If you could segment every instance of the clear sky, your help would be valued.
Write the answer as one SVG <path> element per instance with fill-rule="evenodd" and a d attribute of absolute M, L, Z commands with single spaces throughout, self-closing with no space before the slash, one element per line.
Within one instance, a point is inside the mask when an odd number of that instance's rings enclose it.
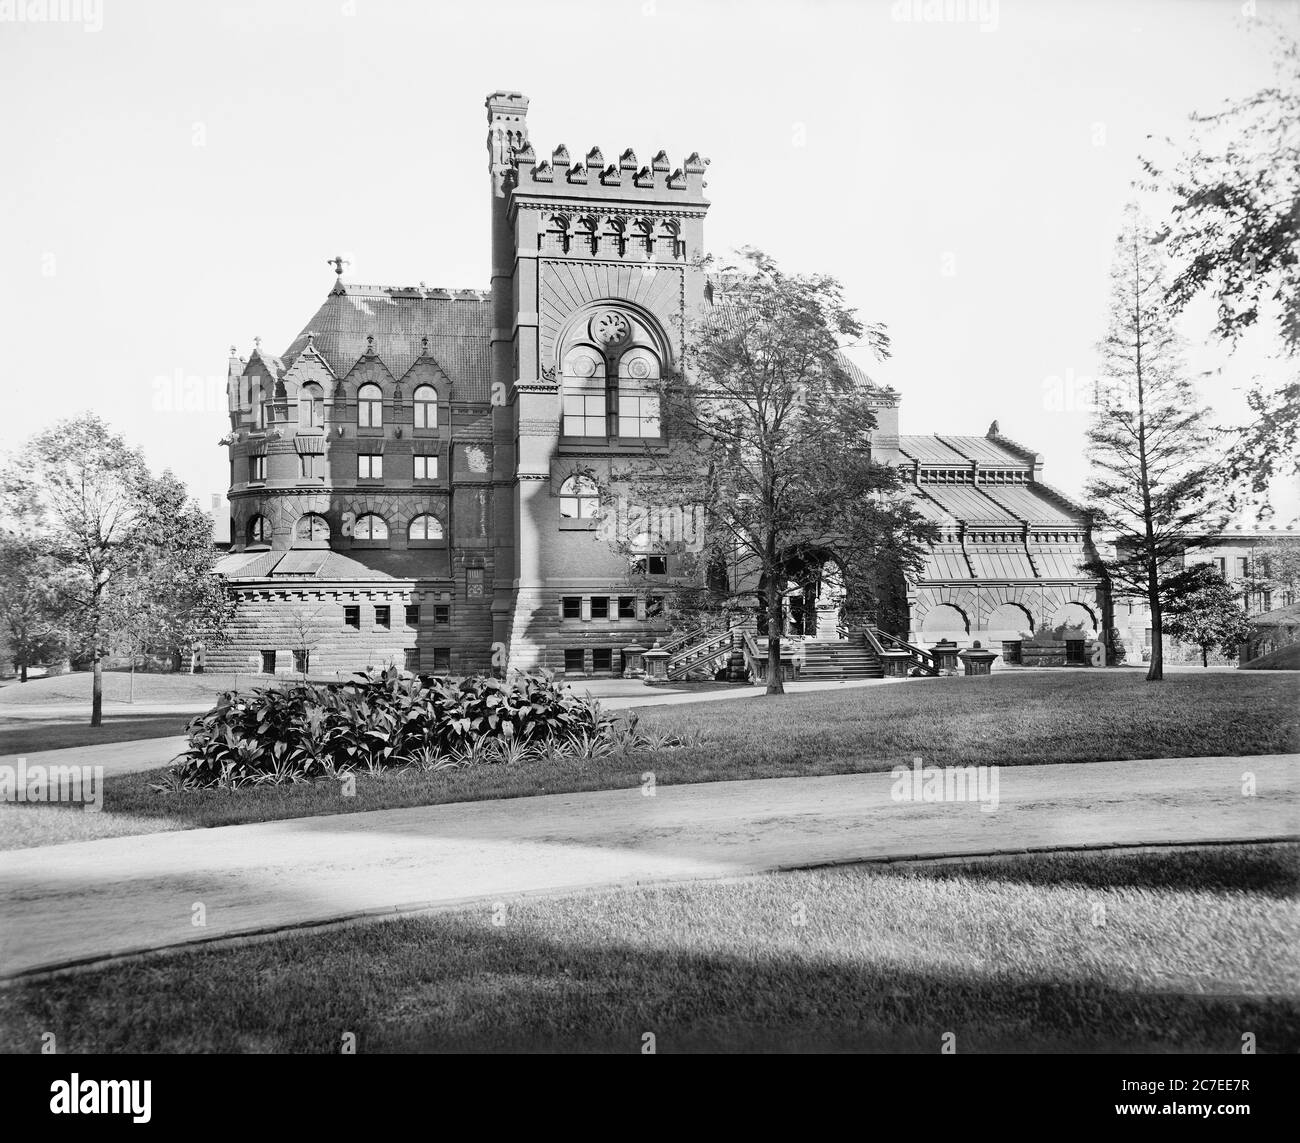
<path fill-rule="evenodd" d="M 996 417 L 1004 433 L 1046 455 L 1045 479 L 1077 495 L 1087 474 L 1084 401 L 1104 331 L 1110 251 L 1142 152 L 1168 157 L 1147 135 L 1185 137 L 1187 115 L 1255 90 L 1270 78 L 1268 44 L 1249 11 L 1300 22 L 1294 0 L 1171 0 L 1143 3 L 1000 0 L 888 0 L 855 3 L 620 0 L 528 3 L 260 0 L 256 3 L 48 0 L 72 19 L 35 21 L 34 0 L 0 0 L 0 331 L 7 395 L 0 450 L 65 414 L 92 407 L 143 448 L 154 467 L 171 466 L 203 502 L 226 487 L 224 376 L 229 344 L 282 351 L 309 321 L 334 280 L 326 259 L 342 251 L 354 282 L 487 288 L 489 247 L 484 95 L 501 87 L 530 96 L 530 135 L 540 155 L 564 141 L 573 152 L 665 149 L 676 166 L 694 149 L 709 158 L 707 244 L 715 252 L 756 244 L 793 269 L 834 273 L 864 318 L 888 323 L 896 352 L 883 366 L 858 353 L 871 375 L 903 392 L 902 432 L 983 433 Z M 1205 397 L 1225 419 L 1242 415 L 1240 391 L 1267 362 L 1268 340 L 1257 336 L 1231 358 L 1206 340 L 1213 307 L 1204 305 L 1184 322 Z M 1286 490 L 1282 519 L 1295 515 L 1297 496 Z"/>

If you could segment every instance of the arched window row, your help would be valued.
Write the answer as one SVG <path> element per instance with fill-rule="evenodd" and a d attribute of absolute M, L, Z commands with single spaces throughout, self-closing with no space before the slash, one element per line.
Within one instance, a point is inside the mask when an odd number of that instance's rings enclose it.
<path fill-rule="evenodd" d="M 378 513 L 364 513 L 355 518 L 351 530 L 351 538 L 356 541 L 369 542 L 383 542 L 390 538 L 389 522 Z M 433 514 L 423 513 L 412 517 L 407 526 L 408 540 L 423 542 L 444 540 L 445 532 L 443 522 Z M 330 540 L 331 529 L 327 519 L 319 513 L 308 513 L 298 519 L 294 533 L 296 541 L 321 542 Z M 248 527 L 249 543 L 269 543 L 271 536 L 269 525 L 265 517 L 259 515 L 250 520 Z"/>
<path fill-rule="evenodd" d="M 570 349 L 565 356 L 562 369 L 562 435 L 567 437 L 653 439 L 661 438 L 660 400 L 656 387 L 661 375 L 660 359 L 654 351 L 642 345 L 633 345 L 614 354 L 583 343 Z"/>
<path fill-rule="evenodd" d="M 604 215 L 555 213 L 548 218 L 543 232 L 538 239 L 539 249 L 545 252 L 595 254 L 602 250 L 624 257 L 647 259 L 656 256 L 677 260 L 685 257 L 686 247 L 679 220 L 616 212 Z"/>
<path fill-rule="evenodd" d="M 277 382 L 272 386 L 257 378 L 248 378 L 241 394 L 242 408 L 253 415 L 254 427 L 261 428 L 289 420 L 291 404 L 283 382 Z M 297 412 L 299 428 L 322 428 L 325 423 L 325 393 L 321 385 L 315 382 L 305 382 L 297 388 Z M 364 382 L 356 392 L 356 422 L 359 427 L 375 428 L 383 426 L 385 398 L 381 386 L 374 382 Z M 439 394 L 435 386 L 424 383 L 416 386 L 411 395 L 414 429 L 436 429 L 439 424 L 438 404 Z M 394 396 L 388 401 L 390 410 L 396 410 L 403 404 L 400 384 Z M 336 391 L 336 402 L 341 395 Z"/>

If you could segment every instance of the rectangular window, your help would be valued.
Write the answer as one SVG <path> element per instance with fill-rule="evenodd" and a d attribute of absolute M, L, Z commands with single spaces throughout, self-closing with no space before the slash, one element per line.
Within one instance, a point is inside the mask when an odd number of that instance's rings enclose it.
<path fill-rule="evenodd" d="M 1237 578 L 1246 578 L 1248 574 L 1248 569 L 1249 565 L 1247 557 L 1235 557 L 1235 573 Z"/>
<path fill-rule="evenodd" d="M 434 610 L 434 624 L 438 626 L 448 626 L 450 623 L 450 605 L 435 605 Z"/>
<path fill-rule="evenodd" d="M 648 596 L 646 600 L 646 618 L 648 619 L 660 616 L 663 609 L 663 601 L 662 597 L 656 596 Z"/>
<path fill-rule="evenodd" d="M 1226 558 L 1222 557 L 1216 557 L 1211 561 L 1218 571 L 1220 575 L 1226 579 L 1227 577 Z"/>
<path fill-rule="evenodd" d="M 387 605 L 377 605 L 375 608 L 375 624 L 377 628 L 385 629 L 389 629 L 391 625 L 391 607 Z"/>
<path fill-rule="evenodd" d="M 595 377 L 586 379 L 577 378 L 565 380 L 565 389 L 562 397 L 563 435 L 571 437 L 594 437 L 603 438 L 607 436 L 607 400 L 603 378 Z"/>
<path fill-rule="evenodd" d="M 293 649 L 294 672 L 301 674 L 307 674 L 309 670 L 309 652 L 305 649 Z"/>
<path fill-rule="evenodd" d="M 358 479 L 381 479 L 383 474 L 382 468 L 383 454 L 358 454 Z"/>
<path fill-rule="evenodd" d="M 434 656 L 434 672 L 438 674 L 449 674 L 451 671 L 451 651 L 450 647 L 435 647 L 433 652 Z"/>
<path fill-rule="evenodd" d="M 585 654 L 582 648 L 564 650 L 565 673 L 582 674 L 585 670 Z"/>
<path fill-rule="evenodd" d="M 261 671 L 265 674 L 275 674 L 276 662 L 276 650 L 261 650 Z"/>
<path fill-rule="evenodd" d="M 360 608 L 356 605 L 346 605 L 344 608 L 344 623 L 345 627 L 359 630 L 360 626 Z"/>
<path fill-rule="evenodd" d="M 609 597 L 592 597 L 591 602 L 591 619 L 608 619 L 609 615 Z"/>
<path fill-rule="evenodd" d="M 641 394 L 629 394 L 620 392 L 618 400 L 618 436 L 628 438 L 657 438 L 661 435 L 660 428 L 660 404 L 659 397 Z"/>
<path fill-rule="evenodd" d="M 405 622 L 407 627 L 418 627 L 420 618 L 420 607 L 417 605 L 406 605 L 405 610 Z"/>
<path fill-rule="evenodd" d="M 592 651 L 592 666 L 593 672 L 608 672 L 612 671 L 612 648 L 594 648 Z"/>
<path fill-rule="evenodd" d="M 581 597 L 562 597 L 562 618 L 567 619 L 577 619 L 581 617 Z"/>
<path fill-rule="evenodd" d="M 248 457 L 249 471 L 249 481 L 264 481 L 266 478 L 266 459 L 265 455 L 254 455 Z"/>
<path fill-rule="evenodd" d="M 310 480 L 323 475 L 323 471 L 319 466 L 320 457 L 316 454 L 303 453 L 299 455 L 300 465 L 300 478 Z"/>
<path fill-rule="evenodd" d="M 619 619 L 636 619 L 636 598 L 631 596 L 618 597 L 618 615 Z"/>
<path fill-rule="evenodd" d="M 407 648 L 404 652 L 404 669 L 410 672 L 418 672 L 420 669 L 420 650 L 417 648 Z"/>
<path fill-rule="evenodd" d="M 414 469 L 413 474 L 415 479 L 436 479 L 438 474 L 438 456 L 424 455 L 414 455 L 413 460 Z"/>
<path fill-rule="evenodd" d="M 667 559 L 665 555 L 646 555 L 636 557 L 632 560 L 634 571 L 644 575 L 667 575 Z"/>

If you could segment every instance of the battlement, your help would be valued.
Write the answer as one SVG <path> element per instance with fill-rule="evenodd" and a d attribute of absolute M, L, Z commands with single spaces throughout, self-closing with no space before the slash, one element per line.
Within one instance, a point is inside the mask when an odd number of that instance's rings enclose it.
<path fill-rule="evenodd" d="M 641 162 L 632 148 L 625 149 L 616 161 L 607 162 L 599 146 L 591 148 L 584 157 L 575 161 L 563 143 L 553 150 L 549 159 L 539 159 L 531 143 L 525 139 L 522 145 L 512 150 L 510 160 L 515 172 L 514 193 L 613 201 L 689 203 L 706 205 L 703 193 L 706 184 L 704 177 L 709 161 L 693 151 L 679 166 L 674 167 L 665 150 L 660 150 L 646 163 Z"/>

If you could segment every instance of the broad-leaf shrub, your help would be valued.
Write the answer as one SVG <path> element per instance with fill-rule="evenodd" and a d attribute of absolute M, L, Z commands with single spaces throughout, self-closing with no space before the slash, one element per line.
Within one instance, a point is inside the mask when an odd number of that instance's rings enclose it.
<path fill-rule="evenodd" d="M 609 737 L 612 722 L 589 696 L 579 696 L 547 672 L 513 673 L 508 680 L 479 676 L 458 681 L 392 670 L 364 673 L 351 682 L 320 684 L 297 682 L 245 692 L 230 691 L 220 694 L 216 707 L 188 723 L 189 746 L 177 759 L 171 781 L 174 789 L 289 782 L 361 770 L 371 772 L 414 765 L 430 771 L 451 764 L 525 760 L 530 757 L 567 754 L 573 746 Z"/>

